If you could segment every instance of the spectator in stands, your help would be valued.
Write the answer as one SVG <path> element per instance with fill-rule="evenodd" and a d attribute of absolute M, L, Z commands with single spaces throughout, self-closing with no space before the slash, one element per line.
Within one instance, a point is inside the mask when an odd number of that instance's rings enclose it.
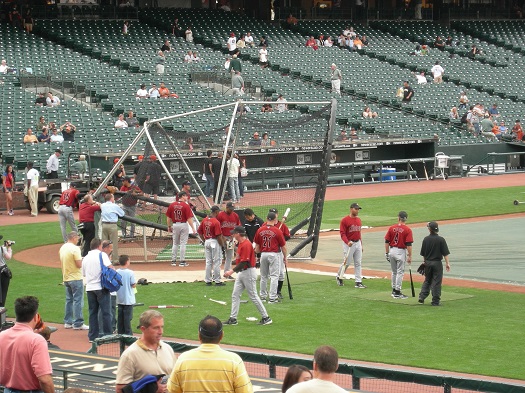
<path fill-rule="evenodd" d="M 439 63 L 439 61 L 436 61 L 435 65 L 431 68 L 431 73 L 433 74 L 434 82 L 434 83 L 439 84 L 443 82 L 442 77 L 444 73 L 444 69 L 442 67 Z"/>
<path fill-rule="evenodd" d="M 346 47 L 349 51 L 353 52 L 355 50 L 354 43 L 354 39 L 349 36 L 347 36 L 346 39 Z"/>
<path fill-rule="evenodd" d="M 278 113 L 282 113 L 287 110 L 288 110 L 287 100 L 284 98 L 282 94 L 279 94 L 279 95 L 276 101 L 277 104 L 276 107 Z"/>
<path fill-rule="evenodd" d="M 469 100 L 467 96 L 465 91 L 461 91 L 460 97 L 459 100 L 459 109 L 466 109 L 469 102 Z"/>
<path fill-rule="evenodd" d="M 8 15 L 9 21 L 12 25 L 16 28 L 22 29 L 22 17 L 18 10 L 17 6 L 15 3 L 12 8 L 10 10 Z"/>
<path fill-rule="evenodd" d="M 497 104 L 493 104 L 491 108 L 488 111 L 490 115 L 494 118 L 495 117 L 500 117 L 500 114 L 498 109 L 497 108 Z"/>
<path fill-rule="evenodd" d="M 414 94 L 414 90 L 410 86 L 408 81 L 405 81 L 403 85 L 403 95 L 402 102 L 407 103 L 411 102 L 412 99 Z"/>
<path fill-rule="evenodd" d="M 186 137 L 185 143 L 182 147 L 183 150 L 190 150 L 190 151 L 194 149 L 193 143 L 193 139 L 192 137 L 188 137 L 187 139 Z"/>
<path fill-rule="evenodd" d="M 161 48 L 161 52 L 162 51 L 166 54 L 165 52 L 170 52 L 171 50 L 171 45 L 169 40 L 167 38 Z"/>
<path fill-rule="evenodd" d="M 193 43 L 193 33 L 191 29 L 192 27 L 193 26 L 189 25 L 186 30 L 185 33 L 185 38 L 187 42 Z"/>
<path fill-rule="evenodd" d="M 501 121 L 499 127 L 500 132 L 503 134 L 507 134 L 508 132 L 508 128 L 506 126 L 504 121 Z"/>
<path fill-rule="evenodd" d="M 475 46 L 477 45 L 472 45 L 472 46 L 467 56 L 471 59 L 474 60 L 477 55 L 481 55 L 482 54 L 481 50 L 480 50 Z"/>
<path fill-rule="evenodd" d="M 418 44 L 417 44 L 414 50 L 411 54 L 412 55 L 420 56 L 421 54 L 421 46 Z"/>
<path fill-rule="evenodd" d="M 420 55 L 423 56 L 428 56 L 429 54 L 429 49 L 427 45 L 422 45 L 421 47 L 421 51 Z"/>
<path fill-rule="evenodd" d="M 498 125 L 496 121 L 494 121 L 493 124 L 492 132 L 498 141 L 501 141 L 502 133 L 499 126 Z"/>
<path fill-rule="evenodd" d="M 365 36 L 367 35 L 363 35 L 361 38 L 361 41 L 363 46 L 367 46 L 369 45 L 369 41 L 367 37 Z"/>
<path fill-rule="evenodd" d="M 149 98 L 152 99 L 156 99 L 160 97 L 160 93 L 158 88 L 157 87 L 155 83 L 153 83 L 151 88 L 149 89 L 148 94 Z"/>
<path fill-rule="evenodd" d="M 315 42 L 318 47 L 320 47 L 324 46 L 324 35 L 321 34 L 316 40 L 315 38 Z"/>
<path fill-rule="evenodd" d="M 126 128 L 128 127 L 128 123 L 124 120 L 124 115 L 122 114 L 121 113 L 118 117 L 118 118 L 114 125 L 114 128 Z"/>
<path fill-rule="evenodd" d="M 242 49 L 246 48 L 245 36 L 246 35 L 242 34 L 239 40 L 238 40 L 236 44 L 237 48 Z"/>
<path fill-rule="evenodd" d="M 149 98 L 149 95 L 147 89 L 146 91 L 146 86 L 145 84 L 141 84 L 139 89 L 136 93 L 136 98 L 137 100 Z"/>
<path fill-rule="evenodd" d="M 253 138 L 249 141 L 249 145 L 252 146 L 261 146 L 262 143 L 260 137 L 259 139 L 259 134 L 257 131 L 253 134 Z"/>
<path fill-rule="evenodd" d="M 84 155 L 80 155 L 78 161 L 77 161 L 71 165 L 71 171 L 76 173 L 80 176 L 78 177 L 83 180 L 85 175 L 88 171 L 88 164 L 86 160 L 86 156 Z"/>
<path fill-rule="evenodd" d="M 234 54 L 230 62 L 229 71 L 232 72 L 238 72 L 236 71 L 242 72 L 242 64 L 240 60 L 238 58 L 237 53 L 235 56 Z"/>
<path fill-rule="evenodd" d="M 139 327 L 142 333 L 138 341 L 136 341 L 123 352 L 119 360 L 116 379 L 116 393 L 122 393 L 123 389 L 126 385 L 138 380 L 148 375 L 170 375 L 176 360 L 176 356 L 171 346 L 161 340 L 164 326 L 164 318 L 162 314 L 155 310 L 147 310 L 140 315 L 139 323 Z M 157 392 L 166 392 L 167 389 L 165 384 L 159 384 Z"/>
<path fill-rule="evenodd" d="M 125 20 L 123 26 L 122 31 L 123 35 L 128 35 L 129 33 L 130 24 L 129 21 Z M 122 4 L 121 5 L 122 7 Z"/>
<path fill-rule="evenodd" d="M 260 47 L 264 46 L 267 47 L 269 46 L 268 39 L 267 41 L 266 36 L 261 36 L 259 41 L 259 45 Z"/>
<path fill-rule="evenodd" d="M 338 386 L 333 382 L 335 378 L 338 367 L 338 354 L 334 347 L 327 346 L 322 346 L 317 348 L 314 354 L 313 367 L 313 371 L 314 379 L 296 384 L 286 391 L 292 393 L 323 392 L 340 393 L 347 391 Z"/>
<path fill-rule="evenodd" d="M 415 74 L 416 79 L 419 85 L 420 84 L 427 84 L 427 80 L 425 74 L 425 72 L 421 72 L 420 74 Z"/>
<path fill-rule="evenodd" d="M 349 140 L 345 130 L 343 128 L 338 136 L 337 135 L 336 141 L 341 142 Z"/>
<path fill-rule="evenodd" d="M 282 393 L 286 393 L 291 387 L 298 383 L 308 381 L 312 379 L 312 374 L 310 370 L 306 367 L 301 365 L 291 365 L 288 369 L 284 378 L 282 386 Z"/>
<path fill-rule="evenodd" d="M 201 60 L 197 51 L 194 51 L 192 55 L 192 62 L 200 62 Z"/>
<path fill-rule="evenodd" d="M 481 130 L 481 134 L 487 138 L 492 140 L 496 137 L 492 131 L 493 125 L 493 121 L 491 118 L 489 113 L 486 113 L 483 119 L 480 124 Z"/>
<path fill-rule="evenodd" d="M 414 13 L 414 19 L 418 20 L 422 20 L 422 0 L 415 0 Z"/>
<path fill-rule="evenodd" d="M 262 134 L 261 145 L 263 147 L 268 147 L 272 145 L 272 143 L 267 132 L 266 132 Z"/>
<path fill-rule="evenodd" d="M 227 57 L 224 64 L 224 69 L 229 72 L 231 60 L 230 61 L 230 57 Z"/>
<path fill-rule="evenodd" d="M 52 107 L 59 106 L 60 104 L 60 100 L 58 96 L 52 96 L 54 95 L 50 92 L 49 91 L 46 100 L 46 106 Z"/>
<path fill-rule="evenodd" d="M 459 119 L 459 115 L 457 107 L 453 106 L 455 107 L 452 107 L 449 113 L 449 119 L 452 120 L 457 120 Z"/>
<path fill-rule="evenodd" d="M 38 143 L 38 139 L 37 138 L 33 133 L 32 129 L 30 128 L 28 128 L 26 132 L 26 134 L 23 139 L 23 143 L 25 144 L 32 143 Z"/>
<path fill-rule="evenodd" d="M 74 135 L 76 131 L 76 126 L 69 122 L 69 121 L 60 126 L 60 128 L 64 141 L 67 141 L 74 142 Z"/>
<path fill-rule="evenodd" d="M 322 44 L 326 47 L 333 47 L 333 43 L 334 44 L 332 40 L 331 36 L 326 36 L 328 37 L 324 40 L 324 44 Z"/>
<path fill-rule="evenodd" d="M 515 124 L 512 129 L 512 133 L 515 139 L 520 142 L 523 142 L 523 130 L 521 125 L 520 120 L 516 120 Z"/>
<path fill-rule="evenodd" d="M 170 97 L 170 93 L 168 88 L 166 87 L 164 82 L 162 82 L 160 83 L 160 87 L 158 91 L 160 98 L 168 98 Z"/>
<path fill-rule="evenodd" d="M 365 118 L 376 118 L 378 117 L 378 113 L 371 110 L 372 109 L 368 106 L 365 106 L 364 111 L 363 109 L 362 116 Z"/>
<path fill-rule="evenodd" d="M 261 49 L 259 51 L 259 64 L 260 64 L 262 68 L 264 68 L 268 67 L 268 53 L 267 46 L 265 45 L 263 45 Z"/>
<path fill-rule="evenodd" d="M 163 51 L 161 50 L 160 49 L 157 53 L 156 62 L 156 68 L 155 66 L 156 72 L 159 76 L 160 75 L 164 74 L 165 68 L 164 63 L 165 65 L 165 55 Z"/>
<path fill-rule="evenodd" d="M 40 143 L 50 143 L 51 137 L 49 134 L 48 128 L 46 125 L 43 129 L 42 127 L 42 132 L 37 138 Z"/>
<path fill-rule="evenodd" d="M 33 26 L 33 19 L 32 15 L 31 10 L 32 9 L 28 8 L 25 13 L 23 19 L 25 31 L 29 34 L 32 32 Z"/>
<path fill-rule="evenodd" d="M 445 45 L 448 46 L 452 46 L 453 44 L 453 40 L 451 36 L 449 35 L 445 41 Z"/>
<path fill-rule="evenodd" d="M 126 123 L 127 123 L 128 127 L 133 127 L 137 128 L 140 126 L 138 120 L 134 115 L 132 110 L 130 110 L 128 111 L 128 115 L 125 119 Z"/>
<path fill-rule="evenodd" d="M 443 41 L 439 35 L 438 35 L 435 40 L 434 43 L 434 47 L 438 49 L 443 51 L 445 46 L 444 42 Z"/>
<path fill-rule="evenodd" d="M 346 45 L 346 38 L 342 33 L 338 36 L 337 40 L 337 44 L 340 49 L 344 49 Z"/>
<path fill-rule="evenodd" d="M 37 97 L 35 101 L 35 106 L 46 106 L 47 103 L 46 100 L 44 93 L 40 92 Z"/>
<path fill-rule="evenodd" d="M 172 28 L 172 35 L 176 36 L 177 37 L 181 37 L 182 35 L 182 29 L 179 25 L 178 22 L 178 18 L 175 18 L 174 21 L 171 26 Z"/>
<path fill-rule="evenodd" d="M 193 62 L 192 61 L 193 53 L 190 49 L 185 56 L 184 58 L 184 62 L 189 63 Z"/>
<path fill-rule="evenodd" d="M 340 87 L 341 85 L 342 75 L 341 71 L 337 68 L 336 64 L 332 63 L 331 68 L 331 75 L 330 77 L 331 81 L 332 93 L 339 95 L 337 96 L 341 96 Z"/>
<path fill-rule="evenodd" d="M 269 104 L 263 104 L 262 109 L 261 107 L 261 112 L 272 112 L 273 110 L 272 106 Z"/>
<path fill-rule="evenodd" d="M 235 97 L 244 95 L 244 81 L 239 71 L 235 71 L 234 75 L 233 75 L 231 80 L 233 93 L 231 94 Z"/>
<path fill-rule="evenodd" d="M 237 40 L 234 32 L 231 32 L 229 37 L 227 41 L 227 47 L 230 55 L 233 55 L 237 53 L 238 52 L 237 47 Z"/>
<path fill-rule="evenodd" d="M 357 37 L 353 40 L 354 48 L 355 49 L 361 49 L 363 45 L 363 44 L 359 36 L 355 36 Z"/>
<path fill-rule="evenodd" d="M 353 140 L 358 138 L 357 131 L 354 127 L 351 127 L 350 134 L 350 138 Z"/>
<path fill-rule="evenodd" d="M 45 118 L 42 116 L 41 115 L 38 122 L 35 126 L 35 131 L 40 131 L 45 127 L 47 127 L 47 123 L 45 122 Z"/>
<path fill-rule="evenodd" d="M 248 31 L 246 35 L 245 40 L 246 45 L 253 48 L 254 47 L 255 47 L 254 39 L 250 31 Z"/>
<path fill-rule="evenodd" d="M 290 13 L 287 18 L 286 21 L 287 24 L 289 28 L 290 27 L 297 25 L 298 21 L 297 18 L 294 17 L 292 13 Z"/>
<path fill-rule="evenodd" d="M 60 143 L 64 142 L 64 139 L 62 135 L 58 133 L 58 129 L 54 128 L 52 130 L 51 138 L 50 136 L 50 141 L 54 143 Z"/>

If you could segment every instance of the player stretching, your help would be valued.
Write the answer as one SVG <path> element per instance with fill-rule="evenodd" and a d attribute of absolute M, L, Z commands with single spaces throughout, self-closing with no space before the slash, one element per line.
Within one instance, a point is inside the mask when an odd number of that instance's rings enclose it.
<path fill-rule="evenodd" d="M 412 248 L 413 238 L 412 231 L 405 223 L 408 217 L 407 213 L 401 210 L 398 214 L 398 223 L 389 228 L 385 237 L 385 252 L 386 260 L 390 263 L 392 274 L 391 278 L 392 290 L 392 297 L 398 299 L 406 299 L 409 297 L 400 292 L 404 275 L 405 263 L 411 264 L 412 254 Z"/>
<path fill-rule="evenodd" d="M 257 274 L 255 267 L 256 260 L 252 244 L 247 238 L 245 228 L 241 226 L 236 226 L 232 232 L 235 239 L 238 243 L 236 264 L 233 270 L 224 271 L 224 277 L 230 277 L 235 272 L 237 272 L 237 276 L 232 294 L 232 304 L 230 318 L 222 324 L 229 325 L 238 325 L 237 316 L 239 311 L 240 299 L 242 293 L 246 288 L 249 297 L 256 307 L 263 318 L 257 323 L 260 325 L 268 325 L 272 323 L 272 319 L 268 315 L 266 310 L 261 300 L 257 294 L 256 284 Z"/>
<path fill-rule="evenodd" d="M 361 208 L 357 203 L 352 203 L 350 207 L 350 214 L 342 219 L 340 223 L 340 234 L 343 244 L 344 260 L 339 269 L 336 279 L 338 286 L 344 286 L 343 277 L 349 265 L 349 260 L 353 258 L 355 273 L 355 288 L 365 289 L 367 287 L 362 284 L 362 279 L 361 268 L 363 248 L 361 238 L 361 219 L 357 217 Z"/>

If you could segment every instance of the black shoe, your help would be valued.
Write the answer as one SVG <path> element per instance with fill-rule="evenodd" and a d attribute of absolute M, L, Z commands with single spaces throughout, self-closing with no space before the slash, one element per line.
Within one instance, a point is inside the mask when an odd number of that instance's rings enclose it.
<path fill-rule="evenodd" d="M 431 306 L 442 306 L 442 304 L 440 303 L 431 303 Z"/>
<path fill-rule="evenodd" d="M 258 323 L 258 325 L 268 325 L 273 323 L 272 319 L 268 316 L 269 317 L 262 318 Z"/>
<path fill-rule="evenodd" d="M 226 286 L 226 283 L 222 282 L 217 282 L 216 281 L 215 286 Z"/>
<path fill-rule="evenodd" d="M 212 283 L 210 282 L 206 282 L 205 285 L 208 286 L 212 286 Z"/>
<path fill-rule="evenodd" d="M 343 280 L 338 277 L 336 277 L 336 281 L 338 286 L 344 286 Z"/>
<path fill-rule="evenodd" d="M 283 297 L 280 291 L 279 293 L 278 291 L 277 295 L 278 299 L 283 299 Z"/>
<path fill-rule="evenodd" d="M 181 267 L 186 267 L 190 265 L 186 262 L 184 261 L 183 261 L 179 263 L 180 268 Z"/>
<path fill-rule="evenodd" d="M 177 262 L 176 261 L 172 261 L 171 264 L 171 266 L 177 266 Z"/>
<path fill-rule="evenodd" d="M 238 325 L 238 323 L 237 319 L 233 318 L 230 317 L 228 320 L 223 322 L 224 325 Z"/>
<path fill-rule="evenodd" d="M 393 296 L 393 297 L 397 299 L 406 299 L 409 297 L 403 294 L 399 291 Z"/>
<path fill-rule="evenodd" d="M 422 299 L 418 299 L 418 303 L 420 304 L 424 304 L 424 300 Z"/>
<path fill-rule="evenodd" d="M 365 285 L 360 282 L 356 282 L 355 284 L 355 288 L 363 289 L 368 287 L 365 286 Z"/>

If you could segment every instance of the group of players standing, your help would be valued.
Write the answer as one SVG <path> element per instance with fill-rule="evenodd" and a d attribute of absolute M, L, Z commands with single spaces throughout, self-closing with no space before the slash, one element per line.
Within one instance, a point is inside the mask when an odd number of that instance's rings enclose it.
<path fill-rule="evenodd" d="M 277 209 L 270 209 L 265 222 L 254 214 L 252 209 L 243 210 L 245 221 L 243 226 L 232 202 L 227 203 L 223 211 L 217 206 L 212 206 L 209 215 L 201 221 L 200 225 L 195 229 L 192 211 L 188 203 L 189 195 L 183 191 L 176 196 L 178 200 L 170 204 L 166 212 L 168 228 L 173 234 L 172 265 L 177 266 L 177 256 L 180 249 L 180 266 L 188 266 L 185 260 L 186 246 L 189 230 L 196 232 L 204 244 L 206 265 L 205 274 L 205 286 L 226 286 L 221 277 L 220 270 L 224 254 L 224 278 L 232 279 L 233 272 L 237 273 L 232 294 L 232 306 L 229 319 L 223 323 L 236 326 L 241 294 L 246 290 L 250 299 L 256 306 L 262 318 L 258 324 L 267 325 L 273 323 L 262 303 L 277 304 L 283 298 L 281 292 L 283 284 L 287 251 L 286 242 L 290 237 L 290 232 L 283 220 L 279 223 Z M 257 275 L 256 268 L 260 268 L 260 290 L 258 295 L 256 285 Z M 235 256 L 235 266 L 231 267 Z M 238 248 L 235 254 L 235 242 Z"/>

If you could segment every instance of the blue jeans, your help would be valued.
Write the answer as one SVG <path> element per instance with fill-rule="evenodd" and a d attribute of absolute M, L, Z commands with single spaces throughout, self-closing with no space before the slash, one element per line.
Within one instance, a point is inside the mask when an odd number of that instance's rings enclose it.
<path fill-rule="evenodd" d="M 120 334 L 133 335 L 131 323 L 133 316 L 133 305 L 126 305 L 118 304 L 118 327 L 117 331 L 119 335 Z"/>
<path fill-rule="evenodd" d="M 112 333 L 111 326 L 110 297 L 110 292 L 105 289 L 100 289 L 102 290 L 87 291 L 87 295 L 89 310 L 89 326 L 88 339 L 92 341 L 98 338 Z M 102 313 L 102 326 L 99 326 L 98 315 L 100 309 Z"/>
<path fill-rule="evenodd" d="M 84 302 L 83 289 L 83 280 L 64 281 L 65 290 L 66 294 L 65 311 L 64 324 L 71 324 L 75 327 L 80 327 L 84 324 L 83 311 Z"/>
<path fill-rule="evenodd" d="M 116 312 L 117 304 L 117 296 L 110 293 L 110 304 L 111 326 L 111 333 L 115 332 L 117 329 L 117 310 Z M 103 324 L 102 316 L 102 312 L 103 311 L 99 310 L 98 317 L 99 327 Z"/>
<path fill-rule="evenodd" d="M 125 214 L 126 215 L 130 217 L 135 217 L 136 215 L 136 205 L 130 206 L 123 205 L 122 208 Z M 127 226 L 128 222 L 124 220 L 120 220 L 120 224 L 122 232 L 123 237 L 127 237 Z M 135 223 L 131 223 L 131 227 L 129 236 L 134 238 L 135 234 Z"/>
<path fill-rule="evenodd" d="M 232 202 L 236 202 L 240 200 L 241 196 L 240 197 L 239 184 L 238 177 L 228 177 L 228 182 L 230 190 L 230 194 L 232 201 Z"/>
<path fill-rule="evenodd" d="M 214 179 L 212 174 L 206 174 L 206 183 L 204 191 L 206 197 L 210 197 L 212 195 L 214 187 Z"/>

